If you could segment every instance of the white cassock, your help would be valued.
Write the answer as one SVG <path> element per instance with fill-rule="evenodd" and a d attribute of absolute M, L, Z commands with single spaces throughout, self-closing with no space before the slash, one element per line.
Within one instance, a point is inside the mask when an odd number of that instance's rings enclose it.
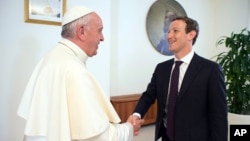
<path fill-rule="evenodd" d="M 46 56 L 41 60 L 35 69 L 29 81 L 18 109 L 18 115 L 22 117 L 26 120 L 26 125 L 24 133 L 24 140 L 27 141 L 133 141 L 133 126 L 129 123 L 118 124 L 120 119 L 109 100 L 95 79 L 86 68 L 85 63 L 88 57 L 81 49 L 72 42 L 63 38 L 54 49 Z"/>

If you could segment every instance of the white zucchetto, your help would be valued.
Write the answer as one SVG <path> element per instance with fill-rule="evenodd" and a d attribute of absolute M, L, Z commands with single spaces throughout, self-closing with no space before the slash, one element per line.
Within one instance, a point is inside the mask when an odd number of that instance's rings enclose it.
<path fill-rule="evenodd" d="M 83 16 L 84 16 L 90 13 L 95 12 L 91 9 L 83 6 L 76 6 L 74 7 L 73 7 L 67 10 L 63 17 L 62 22 L 62 26 L 80 18 Z"/>

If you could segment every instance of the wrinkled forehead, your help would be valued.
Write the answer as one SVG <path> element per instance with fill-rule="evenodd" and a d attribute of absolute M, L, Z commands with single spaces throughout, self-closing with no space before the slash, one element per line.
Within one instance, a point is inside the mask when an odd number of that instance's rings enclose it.
<path fill-rule="evenodd" d="M 90 21 L 89 22 L 89 26 L 94 26 L 98 28 L 102 28 L 103 26 L 102 20 L 99 15 L 95 13 L 91 13 L 91 17 L 92 17 Z"/>

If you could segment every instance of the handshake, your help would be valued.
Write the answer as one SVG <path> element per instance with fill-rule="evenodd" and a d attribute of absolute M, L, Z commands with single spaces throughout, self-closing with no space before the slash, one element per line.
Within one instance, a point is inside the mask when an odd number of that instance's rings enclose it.
<path fill-rule="evenodd" d="M 141 126 L 144 122 L 144 120 L 139 118 L 138 116 L 134 115 L 130 115 L 127 120 L 127 122 L 131 123 L 133 127 L 134 132 L 134 136 L 135 136 L 139 135 L 139 131 L 141 127 Z"/>

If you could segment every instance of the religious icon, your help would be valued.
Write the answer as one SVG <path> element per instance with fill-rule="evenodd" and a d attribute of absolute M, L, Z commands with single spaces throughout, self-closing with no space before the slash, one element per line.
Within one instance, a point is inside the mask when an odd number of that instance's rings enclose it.
<path fill-rule="evenodd" d="M 152 44 L 156 50 L 160 53 L 164 55 L 173 55 L 173 54 L 170 50 L 169 52 L 169 47 L 167 39 L 167 36 L 169 25 L 172 19 L 176 17 L 177 16 L 186 16 L 186 12 L 185 11 L 179 3 L 174 0 L 159 0 L 154 3 L 153 4 L 149 10 L 147 17 L 146 25 L 148 36 Z"/>

